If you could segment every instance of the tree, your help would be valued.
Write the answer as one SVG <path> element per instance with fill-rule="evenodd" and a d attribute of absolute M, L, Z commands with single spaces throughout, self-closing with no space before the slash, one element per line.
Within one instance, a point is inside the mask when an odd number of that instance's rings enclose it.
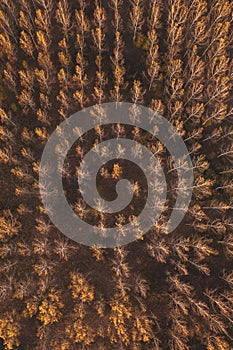
<path fill-rule="evenodd" d="M 88 80 L 86 72 L 87 62 L 85 58 L 86 38 L 89 32 L 90 25 L 85 12 L 86 10 L 86 6 L 85 1 L 81 0 L 79 1 L 80 9 L 75 11 L 76 24 L 75 29 L 76 27 L 76 36 L 77 40 L 78 52 L 76 58 L 76 62 L 77 64 L 75 68 L 76 72 L 73 79 L 76 84 L 78 89 L 74 92 L 73 96 L 75 100 L 79 103 L 82 109 L 88 101 L 86 94 L 85 89 L 88 84 Z"/>
<path fill-rule="evenodd" d="M 16 73 L 12 66 L 8 61 L 6 64 L 6 66 L 4 70 L 3 69 L 4 81 L 5 83 L 8 88 L 16 95 L 16 85 L 17 87 L 16 78 Z"/>
<path fill-rule="evenodd" d="M 148 1 L 132 0 L 129 4 L 121 0 L 100 1 L 36 0 L 0 0 L 0 141 L 1 183 L 3 190 L 0 200 L 1 213 L 0 218 L 0 298 L 1 302 L 0 323 L 0 343 L 7 349 L 63 350 L 88 349 L 138 350 L 153 349 L 187 350 L 195 346 L 213 350 L 230 350 L 232 341 L 232 295 L 233 277 L 230 266 L 233 253 L 232 182 L 232 120 L 233 110 L 231 98 L 233 73 L 232 52 L 232 2 L 228 0 L 152 0 Z M 84 172 L 77 167 L 92 146 L 97 157 L 109 155 L 109 147 L 95 147 L 111 137 L 132 139 L 136 145 L 130 151 L 141 158 L 143 145 L 155 156 L 166 174 L 168 191 L 165 205 L 158 199 L 153 203 L 147 202 L 151 209 L 163 206 L 163 212 L 145 236 L 132 204 L 123 213 L 106 213 L 106 201 L 99 199 L 94 210 L 83 200 L 80 187 L 73 188 L 72 175 L 84 177 L 92 176 L 91 171 Z M 133 102 L 129 117 L 135 122 L 135 127 L 118 123 L 95 127 L 87 134 L 80 125 L 72 130 L 79 139 L 70 150 L 64 166 L 60 162 L 57 169 L 63 177 L 65 195 L 69 197 L 70 207 L 80 218 L 93 226 L 93 232 L 107 240 L 106 227 L 117 227 L 116 241 L 121 244 L 121 238 L 127 235 L 127 223 L 134 222 L 138 229 L 136 241 L 128 246 L 105 249 L 98 246 L 86 248 L 65 238 L 49 220 L 50 208 L 45 209 L 40 197 L 40 191 L 52 197 L 56 190 L 49 181 L 39 182 L 40 170 L 46 179 L 50 165 L 40 169 L 40 159 L 49 135 L 56 129 L 60 141 L 55 150 L 58 158 L 68 151 L 68 141 L 58 124 L 72 113 L 96 102 L 91 115 L 102 123 L 106 121 L 106 112 L 100 103 L 113 100 L 119 105 L 126 100 Z M 181 135 L 191 158 L 194 175 L 193 194 L 189 208 L 174 208 L 178 210 L 188 209 L 185 218 L 173 232 L 169 234 L 168 222 L 179 194 L 185 195 L 188 189 L 187 180 L 178 181 L 178 170 L 186 171 L 188 167 L 187 157 L 177 157 L 176 163 L 164 144 L 155 137 L 160 125 L 155 126 L 151 134 L 136 125 L 144 119 L 142 104 L 151 108 L 150 119 L 152 125 L 160 113 L 173 124 L 176 130 L 171 136 Z M 124 174 L 120 159 L 124 159 L 127 150 L 118 145 L 112 168 L 106 163 L 100 167 L 101 182 L 100 195 L 105 183 L 116 183 Z M 131 187 L 138 213 L 147 194 L 146 179 L 138 180 L 136 174 Z M 151 162 L 147 170 L 155 177 L 147 185 L 159 194 L 163 192 L 158 172 Z M 26 336 L 25 326 L 32 321 L 35 326 L 30 328 L 31 336 Z"/>
<path fill-rule="evenodd" d="M 35 24 L 42 30 L 44 30 L 46 34 L 46 40 L 51 40 L 51 12 L 53 8 L 53 4 L 51 0 L 48 1 L 48 4 L 45 4 L 45 1 L 42 0 L 40 5 L 43 6 L 44 9 L 37 9 L 36 12 Z"/>
<path fill-rule="evenodd" d="M 160 0 L 155 0 L 151 2 L 150 9 L 150 15 L 148 21 L 149 31 L 148 29 L 147 38 L 148 42 L 147 57 L 146 61 L 147 63 L 147 73 L 149 77 L 150 81 L 149 86 L 149 92 L 152 87 L 156 79 L 159 79 L 160 66 L 159 57 L 159 52 L 158 37 L 157 30 L 160 26 L 161 9 L 161 5 Z"/>
<path fill-rule="evenodd" d="M 231 258 L 233 254 L 233 237 L 232 233 L 228 233 L 224 238 L 225 239 L 217 242 L 222 245 L 224 248 L 226 252 L 226 256 L 229 258 Z"/>
<path fill-rule="evenodd" d="M 0 238 L 1 240 L 5 240 L 10 238 L 13 236 L 18 234 L 20 229 L 22 225 L 21 224 L 12 213 L 11 210 L 8 209 L 3 211 L 3 215 L 0 218 Z"/>
<path fill-rule="evenodd" d="M 159 238 L 153 237 L 147 245 L 147 249 L 149 254 L 159 262 L 162 263 L 166 263 L 170 254 L 170 250 L 169 246 L 164 238 Z"/>
<path fill-rule="evenodd" d="M 70 11 L 68 3 L 66 0 L 62 0 L 57 3 L 56 17 L 57 21 L 61 24 L 63 33 L 66 40 L 68 40 L 69 33 L 72 27 L 71 20 Z"/>
<path fill-rule="evenodd" d="M 136 276 L 136 278 L 134 284 L 134 288 L 135 292 L 141 296 L 141 297 L 146 298 L 150 290 L 150 288 L 147 280 L 143 278 L 140 276 Z"/>
<path fill-rule="evenodd" d="M 112 322 L 118 336 L 121 341 L 127 346 L 130 344 L 130 339 L 126 326 L 126 320 L 131 318 L 132 316 L 132 307 L 129 300 L 129 297 L 127 296 L 123 299 L 122 300 L 118 299 L 117 295 L 114 297 L 116 298 L 111 300 L 109 304 L 111 308 L 111 313 L 109 317 L 110 321 Z"/>
<path fill-rule="evenodd" d="M 72 292 L 72 297 L 79 300 L 83 303 L 90 303 L 94 298 L 94 288 L 91 286 L 89 284 L 84 276 L 80 273 L 71 273 L 70 275 L 71 279 L 71 283 L 70 288 Z"/>
<path fill-rule="evenodd" d="M 0 320 L 0 336 L 3 340 L 4 341 L 5 349 L 9 350 L 13 350 L 17 345 L 17 348 L 20 344 L 19 339 L 20 332 L 21 326 L 20 328 L 19 318 L 15 309 L 14 308 L 11 312 L 7 312 L 1 315 Z"/>
<path fill-rule="evenodd" d="M 130 13 L 130 27 L 132 28 L 133 34 L 133 41 L 135 42 L 137 34 L 141 30 L 144 23 L 143 13 L 142 2 L 141 0 L 133 0 L 131 1 L 132 5 L 132 9 Z"/>
<path fill-rule="evenodd" d="M 21 33 L 23 36 L 28 38 L 29 40 L 29 44 L 32 46 L 34 46 L 34 49 L 37 48 L 36 41 L 35 41 L 34 22 L 32 16 L 31 9 L 28 2 L 26 0 L 22 0 L 21 5 L 22 3 L 23 10 L 20 10 L 19 15 L 20 16 L 19 21 L 19 25 L 22 30 Z"/>
<path fill-rule="evenodd" d="M 118 163 L 114 163 L 113 168 L 112 175 L 111 175 L 113 179 L 119 179 L 121 177 L 122 173 L 122 168 Z"/>
<path fill-rule="evenodd" d="M 34 58 L 34 47 L 33 42 L 30 36 L 26 31 L 22 30 L 20 34 L 20 45 L 23 50 L 28 56 Z"/>
<path fill-rule="evenodd" d="M 37 317 L 45 326 L 59 321 L 62 315 L 61 310 L 64 306 L 63 302 L 61 301 L 61 297 L 59 292 L 53 289 L 51 289 L 48 295 L 48 296 L 49 297 L 42 301 L 38 308 L 38 315 Z"/>
<path fill-rule="evenodd" d="M 8 11 L 10 9 L 11 12 L 10 16 L 9 16 L 8 17 L 7 11 L 0 10 L 0 24 L 3 31 L 12 38 L 15 43 L 17 43 L 17 37 L 15 33 L 15 27 L 11 21 L 9 20 L 15 17 L 14 16 L 12 17 L 11 15 L 14 14 L 15 14 L 15 6 L 13 5 L 10 6 L 8 2 L 6 1 L 5 0 L 5 4 L 7 4 Z"/>
<path fill-rule="evenodd" d="M 32 280 L 31 278 L 27 276 L 25 279 L 22 279 L 16 282 L 14 288 L 15 286 L 14 298 L 21 300 L 25 299 L 26 296 L 27 298 L 30 294 L 30 293 L 32 286 Z"/>
<path fill-rule="evenodd" d="M 123 98 L 121 91 L 126 85 L 124 81 L 125 72 L 126 72 L 124 65 L 124 57 L 123 53 L 124 45 L 123 39 L 121 34 L 122 26 L 122 19 L 120 14 L 120 10 L 122 7 L 122 0 L 111 0 L 110 6 L 114 9 L 114 19 L 112 23 L 115 29 L 115 40 L 114 45 L 113 56 L 111 56 L 111 60 L 113 64 L 114 76 L 114 88 L 111 92 L 111 96 L 116 102 L 120 102 Z"/>
<path fill-rule="evenodd" d="M 145 91 L 142 87 L 141 85 L 142 85 L 140 81 L 134 79 L 133 86 L 131 89 L 131 99 L 133 104 L 130 108 L 130 117 L 134 120 L 140 120 L 141 110 L 139 104 L 143 104 L 144 100 Z"/>
<path fill-rule="evenodd" d="M 15 52 L 14 47 L 11 42 L 9 36 L 8 37 L 7 33 L 1 34 L 0 32 L 0 47 L 3 52 L 9 58 L 10 62 L 14 62 Z"/>
<path fill-rule="evenodd" d="M 107 83 L 107 79 L 103 70 L 102 65 L 103 58 L 102 56 L 103 54 L 105 38 L 104 29 L 106 18 L 106 13 L 103 7 L 102 7 L 98 5 L 98 1 L 96 1 L 95 9 L 94 14 L 94 21 L 95 29 L 92 30 L 92 35 L 95 46 L 97 50 L 97 54 L 95 62 L 97 67 L 96 76 L 96 83 L 94 87 L 94 93 L 93 95 L 99 105 L 100 104 L 102 103 L 105 97 L 104 91 L 104 87 Z"/>

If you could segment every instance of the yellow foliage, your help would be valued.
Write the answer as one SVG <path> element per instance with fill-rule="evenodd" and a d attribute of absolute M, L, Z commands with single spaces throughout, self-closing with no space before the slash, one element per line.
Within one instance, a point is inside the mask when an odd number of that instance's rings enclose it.
<path fill-rule="evenodd" d="M 38 303 L 36 299 L 35 298 L 26 302 L 26 308 L 23 312 L 23 315 L 25 318 L 34 316 L 37 313 L 38 309 Z"/>
<path fill-rule="evenodd" d="M 47 140 L 48 137 L 46 128 L 44 127 L 40 128 L 36 128 L 35 131 L 36 135 L 41 139 L 43 140 Z"/>
<path fill-rule="evenodd" d="M 81 273 L 71 273 L 71 284 L 70 288 L 72 291 L 72 295 L 74 299 L 78 299 L 83 302 L 86 303 L 87 303 L 91 302 L 94 298 L 94 288 L 88 284 L 88 283 L 84 277 Z"/>
<path fill-rule="evenodd" d="M 99 316 L 102 317 L 104 316 L 105 308 L 105 304 L 103 300 L 101 300 L 97 302 L 95 307 Z"/>
<path fill-rule="evenodd" d="M 61 64 L 66 67 L 67 66 L 68 66 L 71 60 L 71 59 L 70 55 L 66 54 L 63 52 L 59 52 L 58 55 L 59 59 Z"/>
<path fill-rule="evenodd" d="M 14 53 L 13 48 L 11 42 L 9 39 L 9 37 L 6 33 L 5 35 L 1 34 L 0 35 L 0 47 L 1 51 L 3 51 L 8 57 L 12 56 L 13 51 Z"/>
<path fill-rule="evenodd" d="M 67 334 L 69 334 L 70 338 L 73 339 L 74 339 L 75 343 L 81 343 L 88 346 L 89 345 L 94 342 L 94 336 L 91 329 L 88 325 L 82 323 L 82 320 L 78 319 L 79 320 L 75 321 L 72 327 L 67 327 L 66 330 Z"/>
<path fill-rule="evenodd" d="M 53 289 L 52 288 L 49 294 L 47 299 L 43 300 L 38 309 L 39 309 L 39 314 L 37 318 L 45 325 L 51 324 L 55 322 L 58 322 L 62 314 L 60 311 L 64 306 L 64 305 L 61 300 L 59 293 Z"/>
<path fill-rule="evenodd" d="M 110 319 L 112 322 L 120 339 L 127 345 L 129 345 L 130 341 L 128 329 L 127 329 L 125 324 L 125 320 L 131 318 L 132 314 L 132 308 L 130 304 L 129 303 L 129 298 L 126 296 L 123 300 L 119 300 L 117 299 L 110 302 L 111 312 Z"/>
<path fill-rule="evenodd" d="M 3 149 L 0 149 L 0 162 L 2 162 L 6 164 L 7 163 L 12 161 L 13 159 L 12 155 L 11 151 L 12 153 L 12 149 L 10 146 L 7 148 L 4 147 Z"/>
<path fill-rule="evenodd" d="M 20 333 L 20 328 L 19 324 L 16 320 L 15 318 L 16 312 L 14 309 L 12 313 L 8 312 L 1 316 L 0 319 L 0 338 L 2 338 L 4 342 L 5 348 L 5 349 L 10 350 L 12 350 L 20 345 L 18 338 L 18 337 Z"/>
<path fill-rule="evenodd" d="M 69 342 L 65 341 L 63 342 L 62 342 L 61 346 L 61 350 L 69 350 L 70 349 L 70 345 Z"/>
<path fill-rule="evenodd" d="M 10 210 L 4 210 L 3 212 L 3 216 L 0 217 L 0 239 L 4 239 L 8 236 L 11 237 L 18 234 L 19 230 L 21 227 L 21 223 L 17 221 L 15 217 L 13 215 Z"/>
<path fill-rule="evenodd" d="M 11 173 L 15 175 L 17 177 L 21 179 L 24 177 L 24 173 L 23 173 L 22 169 L 21 169 L 18 167 L 11 169 Z"/>
<path fill-rule="evenodd" d="M 230 350 L 229 344 L 225 340 L 221 338 L 216 336 L 217 337 L 212 337 L 208 340 L 207 349 L 208 350 Z"/>
<path fill-rule="evenodd" d="M 112 176 L 112 178 L 117 179 L 119 179 L 121 177 L 122 173 L 122 167 L 117 163 L 115 163 L 113 167 Z"/>
<path fill-rule="evenodd" d="M 24 30 L 22 32 L 21 30 L 20 37 L 20 45 L 23 50 L 28 54 L 26 55 L 33 56 L 33 51 L 34 51 L 31 38 L 30 37 Z"/>
<path fill-rule="evenodd" d="M 28 141 L 32 140 L 34 135 L 32 135 L 34 134 L 30 131 L 25 127 L 24 129 L 23 127 L 22 135 L 21 133 L 22 138 L 24 141 Z M 25 150 L 24 147 L 23 149 Z"/>
<path fill-rule="evenodd" d="M 97 261 L 103 261 L 104 259 L 103 251 L 102 249 L 97 247 L 98 246 L 94 246 L 90 248 L 94 257 L 95 257 Z"/>
<path fill-rule="evenodd" d="M 133 341 L 138 341 L 149 342 L 150 340 L 153 336 L 152 325 L 152 321 L 145 317 L 136 317 L 134 323 L 133 333 L 132 335 Z"/>

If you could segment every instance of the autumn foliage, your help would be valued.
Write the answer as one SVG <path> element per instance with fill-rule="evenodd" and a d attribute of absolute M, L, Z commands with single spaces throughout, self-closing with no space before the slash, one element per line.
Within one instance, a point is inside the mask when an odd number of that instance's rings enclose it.
<path fill-rule="evenodd" d="M 0 0 L 0 163 L 1 167 L 0 226 L 0 349 L 67 350 L 101 349 L 132 350 L 232 350 L 233 299 L 232 295 L 233 279 L 232 267 L 233 251 L 233 99 L 233 66 L 232 62 L 233 5 L 230 0 L 111 0 L 107 1 L 61 0 Z M 177 196 L 177 173 L 173 160 L 163 144 L 137 127 L 131 128 L 118 124 L 109 128 L 95 128 L 90 135 L 75 144 L 64 165 L 63 174 L 65 192 L 72 208 L 81 218 L 104 228 L 110 218 L 100 212 L 96 214 L 81 200 L 76 181 L 79 169 L 75 161 L 80 161 L 87 150 L 112 135 L 117 138 L 128 137 L 151 149 L 165 170 L 169 193 L 162 215 L 145 236 L 138 235 L 138 240 L 126 246 L 113 249 L 83 246 L 64 237 L 50 221 L 41 201 L 38 184 L 40 159 L 48 137 L 70 114 L 97 103 L 97 111 L 101 113 L 100 103 L 128 101 L 132 103 L 132 118 L 138 119 L 138 104 L 144 104 L 170 121 L 184 140 L 192 159 L 194 175 L 193 196 L 185 218 L 174 232 L 167 234 L 166 225 Z M 127 175 L 123 156 L 100 169 L 99 193 L 104 195 L 111 186 Z M 111 219 L 111 224 L 121 228 L 136 216 L 132 209 L 141 209 L 141 198 L 146 194 L 139 175 L 132 170 L 135 205 Z M 66 142 L 64 138 L 56 151 L 62 153 Z M 180 159 L 180 167 L 186 167 Z"/>

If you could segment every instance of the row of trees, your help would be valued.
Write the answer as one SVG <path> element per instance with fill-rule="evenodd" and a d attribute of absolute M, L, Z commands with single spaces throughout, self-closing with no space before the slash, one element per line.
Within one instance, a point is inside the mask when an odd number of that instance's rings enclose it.
<path fill-rule="evenodd" d="M 121 0 L 112 0 L 107 3 L 83 1 L 22 0 L 18 3 L 2 0 L 0 6 L 0 70 L 2 85 L 0 89 L 0 159 L 6 196 L 0 198 L 4 208 L 0 216 L 0 302 L 0 336 L 6 349 L 16 349 L 20 346 L 26 349 L 109 349 L 149 349 L 194 350 L 202 346 L 209 350 L 230 350 L 232 325 L 232 293 L 233 277 L 229 267 L 233 255 L 232 182 L 232 65 L 231 61 L 232 29 L 232 3 L 227 0 L 170 0 L 166 3 L 160 0 L 147 1 L 133 0 L 128 4 Z M 49 135 L 66 118 L 73 112 L 93 104 L 113 100 L 119 103 L 125 100 L 132 101 L 131 117 L 137 120 L 139 111 L 138 104 L 145 104 L 166 117 L 173 123 L 184 140 L 192 158 L 195 177 L 192 202 L 182 223 L 172 234 L 167 235 L 166 224 L 177 195 L 177 178 L 173 160 L 163 145 L 136 128 L 131 130 L 131 138 L 143 144 L 154 152 L 166 171 L 169 193 L 163 214 L 150 232 L 131 245 L 113 250 L 105 250 L 98 247 L 86 248 L 62 236 L 50 222 L 39 197 L 38 174 L 41 154 Z M 98 227 L 104 227 L 107 217 L 92 212 L 72 188 L 72 207 L 81 218 L 97 220 Z M 69 185 L 64 189 L 69 193 L 75 167 L 72 158 L 81 160 L 87 149 L 81 139 L 63 168 L 64 181 Z M 128 136 L 129 132 L 126 126 L 116 125 L 111 129 L 97 128 L 92 132 L 93 140 L 88 140 L 88 146 L 101 142 L 112 133 L 116 137 Z M 124 172 L 123 165 L 115 161 L 111 168 L 103 168 L 101 173 L 106 182 L 119 180 Z M 124 231 L 124 223 L 129 220 L 127 212 L 114 217 L 114 223 Z M 144 192 L 138 178 L 134 185 L 135 197 L 139 201 Z M 61 134 L 62 142 L 57 152 L 64 152 L 65 141 Z M 185 160 L 179 159 L 180 166 L 185 168 Z M 160 184 L 154 184 L 157 191 Z"/>

